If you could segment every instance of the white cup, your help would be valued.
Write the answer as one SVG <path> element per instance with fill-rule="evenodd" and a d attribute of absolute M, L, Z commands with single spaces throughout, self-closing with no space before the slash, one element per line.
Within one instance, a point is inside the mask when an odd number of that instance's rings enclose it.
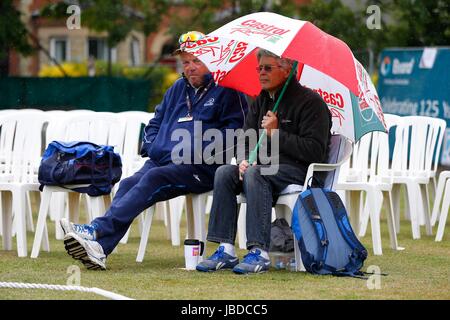
<path fill-rule="evenodd" d="M 185 264 L 186 271 L 187 270 L 195 270 L 198 263 L 201 261 L 200 258 L 202 256 L 204 248 L 204 244 L 203 242 L 196 239 L 186 239 L 184 242 Z"/>

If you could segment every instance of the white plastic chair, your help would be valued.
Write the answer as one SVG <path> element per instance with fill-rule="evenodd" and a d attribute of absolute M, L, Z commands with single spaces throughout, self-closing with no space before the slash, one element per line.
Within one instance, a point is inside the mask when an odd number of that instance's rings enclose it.
<path fill-rule="evenodd" d="M 142 167 L 146 160 L 140 156 L 141 134 L 142 127 L 147 125 L 150 120 L 154 117 L 154 113 L 150 113 L 142 111 L 127 111 L 118 113 L 118 116 L 123 118 L 125 122 L 125 134 L 123 147 L 123 151 L 121 155 L 122 161 L 122 179 L 126 178 L 134 174 L 139 169 Z M 126 244 L 129 236 L 130 229 L 129 229 L 119 243 Z M 138 220 L 140 233 L 142 231 L 143 219 L 143 215 L 139 215 Z M 111 195 L 114 196 L 118 189 L 119 184 L 116 184 Z"/>
<path fill-rule="evenodd" d="M 428 185 L 433 177 L 434 166 L 439 160 L 443 137 L 446 125 L 444 120 L 435 118 L 418 116 L 402 117 L 396 129 L 396 139 L 391 168 L 387 171 L 393 177 L 393 187 L 392 192 L 394 208 L 394 213 L 396 220 L 396 229 L 399 233 L 399 219 L 400 185 L 406 185 L 407 206 L 409 215 L 411 220 L 412 233 L 413 239 L 420 239 L 420 225 L 425 223 L 427 236 L 432 234 L 432 229 L 430 220 L 429 199 Z"/>
<path fill-rule="evenodd" d="M 45 112 L 49 117 L 49 121 L 46 133 L 46 146 L 53 141 L 56 140 L 64 139 L 65 130 L 64 128 L 65 122 L 68 117 L 72 117 L 79 114 L 94 113 L 92 110 L 77 109 L 75 110 L 50 110 Z M 55 221 L 61 214 L 64 210 L 66 216 L 68 216 L 69 205 L 68 194 L 66 193 L 55 193 L 52 197 L 50 204 L 49 213 L 51 220 Z M 62 241 L 64 235 L 59 225 L 60 224 L 55 224 L 55 238 Z M 86 200 L 86 206 L 88 210 L 91 210 L 87 198 L 83 198 Z"/>
<path fill-rule="evenodd" d="M 89 141 L 97 144 L 110 145 L 115 147 L 115 152 L 122 153 L 125 128 L 125 123 L 117 114 L 104 112 L 96 112 L 94 113 L 88 113 L 76 114 L 72 117 L 67 118 L 62 126 L 63 130 L 61 134 L 63 141 Z M 46 220 L 51 198 L 53 193 L 60 192 L 68 193 L 69 199 L 69 215 L 73 213 L 73 218 L 69 216 L 69 220 L 78 222 L 78 215 L 79 193 L 63 188 L 55 186 L 44 186 L 42 193 L 42 197 L 31 258 L 36 258 L 39 253 L 40 244 L 44 236 L 47 237 L 46 232 Z M 92 207 L 89 213 L 89 221 L 105 213 L 105 199 L 108 203 L 110 200 L 109 196 L 101 197 L 89 197 Z M 55 223 L 59 226 L 59 221 L 61 216 L 56 219 Z"/>
<path fill-rule="evenodd" d="M 345 137 L 339 134 L 333 134 L 331 138 L 328 163 L 313 163 L 309 165 L 303 186 L 294 184 L 287 186 L 281 193 L 275 206 L 275 212 L 277 217 L 284 217 L 290 223 L 294 207 L 300 193 L 307 188 L 308 182 L 315 172 L 322 171 L 328 172 L 324 186 L 334 190 L 339 176 L 340 166 L 349 158 L 352 153 L 353 147 L 353 143 Z M 245 211 L 239 209 L 238 228 L 239 244 L 246 243 L 246 216 Z M 305 271 L 301 258 L 301 254 L 297 245 L 295 245 L 295 251 L 296 271 Z M 238 196 L 238 206 L 245 202 L 245 198 L 242 194 Z M 294 234 L 294 243 L 296 244 L 297 240 Z"/>
<path fill-rule="evenodd" d="M 2 194 L 2 232 L 4 248 L 11 251 L 11 244 L 12 228 L 15 227 L 16 233 L 18 256 L 23 257 L 27 256 L 26 226 L 27 215 L 29 221 L 32 225 L 30 204 L 28 196 L 30 191 L 39 191 L 39 184 L 37 181 L 37 171 L 43 147 L 42 137 L 42 133 L 46 119 L 44 112 L 35 110 L 29 110 L 10 113 L 4 116 L 0 117 L 0 124 L 3 142 L 2 151 L 4 157 L 1 168 L 0 181 L 0 190 Z M 45 239 L 43 246 L 48 247 L 48 239 Z M 14 213 L 14 222 L 11 218 Z"/>
<path fill-rule="evenodd" d="M 2 129 L 3 133 L 0 130 L 0 172 L 4 169 L 5 159 L 5 149 L 11 149 L 12 145 L 12 139 L 8 146 L 6 142 L 7 132 L 15 129 L 15 123 L 6 123 Z M 26 201 L 25 205 L 26 215 L 26 226 L 28 231 L 34 232 L 34 228 L 32 216 L 31 207 L 30 195 L 27 191 L 26 196 Z M 7 115 L 14 115 L 18 117 L 27 113 L 36 113 L 34 112 L 42 113 L 42 111 L 37 109 L 5 109 L 0 111 L 0 117 Z M 2 235 L 3 226 L 0 218 L 0 235 Z M 12 233 L 13 237 L 15 234 L 15 224 L 13 224 Z M 0 194 L 0 211 L 1 209 L 1 192 Z"/>
<path fill-rule="evenodd" d="M 125 136 L 122 155 L 123 177 L 128 177 L 135 173 L 145 162 L 145 159 L 140 156 L 140 149 L 142 134 L 142 127 L 145 127 L 154 116 L 154 113 L 150 113 L 142 111 L 127 111 L 125 112 L 118 113 L 118 116 L 122 117 L 126 123 Z"/>
<path fill-rule="evenodd" d="M 346 205 L 351 216 L 355 219 L 352 223 L 360 236 L 364 236 L 370 216 L 372 231 L 373 250 L 375 255 L 381 255 L 382 251 L 380 222 L 382 205 L 387 198 L 387 218 L 389 230 L 391 248 L 395 250 L 403 250 L 398 244 L 394 217 L 391 191 L 392 187 L 392 178 L 384 175 L 389 165 L 389 148 L 388 135 L 383 132 L 371 132 L 362 137 L 358 142 L 358 171 L 360 172 L 359 179 L 354 176 L 341 175 L 337 187 L 337 189 L 346 191 Z M 362 208 L 359 204 L 364 192 L 366 195 L 366 205 Z"/>

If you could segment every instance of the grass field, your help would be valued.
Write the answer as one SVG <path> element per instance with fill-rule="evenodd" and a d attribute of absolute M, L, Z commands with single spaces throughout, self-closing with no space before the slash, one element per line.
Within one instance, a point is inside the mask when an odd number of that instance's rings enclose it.
<path fill-rule="evenodd" d="M 386 276 L 382 276 L 380 289 L 369 289 L 365 280 L 327 276 L 315 276 L 301 272 L 292 272 L 274 269 L 264 274 L 248 276 L 238 276 L 229 271 L 205 274 L 194 271 L 185 271 L 181 269 L 184 265 L 183 246 L 173 247 L 166 237 L 164 222 L 154 219 L 144 263 L 135 263 L 139 241 L 137 225 L 133 224 L 131 237 L 126 245 L 119 245 L 117 252 L 108 258 L 106 271 L 87 271 L 81 263 L 72 260 L 66 253 L 62 242 L 54 239 L 54 223 L 49 223 L 51 252 L 41 252 L 38 259 L 18 258 L 16 251 L 0 251 L 0 282 L 18 282 L 56 284 L 65 285 L 70 275 L 66 272 L 71 265 L 79 266 L 81 271 L 81 285 L 87 287 L 97 287 L 136 299 L 268 299 L 272 300 L 303 299 L 450 299 L 450 231 L 448 223 L 443 241 L 439 243 L 434 242 L 434 237 L 426 236 L 422 226 L 422 239 L 412 241 L 409 221 L 402 221 L 399 237 L 399 244 L 407 249 L 396 253 L 390 249 L 386 222 L 382 221 L 383 256 L 373 256 L 370 232 L 361 240 L 370 253 L 363 270 L 372 265 L 377 265 Z M 53 291 L 38 289 L 0 289 L 0 299 L 103 299 L 103 297 L 88 293 Z M 28 249 L 30 254 L 34 234 L 28 232 Z M 208 243 L 207 252 L 209 256 L 215 248 L 215 244 Z M 185 235 L 186 225 L 183 220 L 181 233 Z M 245 251 L 239 250 L 239 257 L 243 256 Z"/>

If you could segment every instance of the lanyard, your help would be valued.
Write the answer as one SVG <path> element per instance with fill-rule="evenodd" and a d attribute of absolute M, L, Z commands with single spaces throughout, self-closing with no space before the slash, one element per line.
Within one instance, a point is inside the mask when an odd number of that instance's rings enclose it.
<path fill-rule="evenodd" d="M 186 103 L 188 107 L 188 110 L 187 117 L 191 117 L 192 105 L 189 95 L 188 91 L 186 89 Z M 210 88 L 214 81 L 212 79 L 207 86 L 204 89 L 197 100 L 198 101 L 200 101 L 204 95 L 208 90 Z"/>

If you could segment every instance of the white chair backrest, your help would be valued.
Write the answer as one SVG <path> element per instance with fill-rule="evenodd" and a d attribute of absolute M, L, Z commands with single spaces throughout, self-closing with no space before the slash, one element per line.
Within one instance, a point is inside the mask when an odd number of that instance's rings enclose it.
<path fill-rule="evenodd" d="M 429 174 L 433 171 L 436 172 L 438 163 L 444 134 L 446 126 L 446 122 L 441 119 L 419 116 L 407 116 L 402 118 L 400 124 L 397 125 L 396 134 L 396 138 L 392 164 L 392 168 L 395 174 L 410 175 L 425 174 Z"/>
<path fill-rule="evenodd" d="M 384 132 L 371 132 L 368 136 L 371 140 L 369 154 L 370 158 L 368 170 L 369 176 L 369 180 L 373 182 L 386 182 L 385 178 L 386 178 L 389 167 L 389 135 Z"/>
<path fill-rule="evenodd" d="M 48 126 L 46 132 L 46 145 L 55 140 L 62 139 L 64 138 L 65 131 L 64 127 L 65 121 L 67 117 L 72 117 L 77 114 L 95 113 L 94 111 L 88 110 L 75 110 L 67 110 L 69 111 L 61 110 L 53 110 L 45 111 L 49 118 Z"/>
<path fill-rule="evenodd" d="M 106 112 L 78 112 L 76 113 L 69 113 L 62 122 L 60 131 L 57 136 L 57 140 L 68 141 L 87 141 L 102 145 L 109 145 L 114 146 L 114 151 L 122 154 L 123 150 L 123 144 L 125 132 L 125 122 L 118 114 Z"/>
<path fill-rule="evenodd" d="M 434 133 L 439 135 L 437 138 L 436 146 L 436 150 L 429 150 L 429 155 L 432 155 L 431 156 L 427 161 L 426 166 L 430 165 L 428 162 L 431 162 L 431 169 L 434 173 L 436 173 L 438 168 L 440 157 L 440 156 L 442 149 L 442 144 L 446 129 L 446 121 L 442 119 L 436 118 L 432 118 L 434 123 L 433 126 Z M 433 158 L 433 154 L 434 152 L 434 156 Z"/>
<path fill-rule="evenodd" d="M 354 144 L 354 148 L 350 158 L 345 164 L 347 172 L 341 175 L 343 176 L 342 182 L 347 181 L 346 179 L 349 178 L 349 181 L 357 181 L 362 182 L 367 181 L 368 176 L 369 172 L 369 153 L 371 142 L 372 134 L 368 133 L 361 137 L 361 139 Z M 347 175 L 347 177 L 344 176 Z"/>
<path fill-rule="evenodd" d="M 43 133 L 44 125 L 48 122 L 47 117 L 43 111 L 27 111 L 29 110 L 11 113 L 0 117 L 0 125 L 2 137 L 2 152 L 3 158 L 1 175 L 5 175 L 8 182 L 31 183 L 36 181 L 36 169 L 38 168 L 42 154 L 43 146 Z"/>
<path fill-rule="evenodd" d="M 329 154 L 327 164 L 335 164 L 339 166 L 335 169 L 327 172 L 327 175 L 325 179 L 324 187 L 329 189 L 335 190 L 335 187 L 338 182 L 338 178 L 340 173 L 340 169 L 343 163 L 345 163 L 350 157 L 352 153 L 353 149 L 353 143 L 349 139 L 342 135 L 338 134 L 334 134 L 331 136 Z"/>
<path fill-rule="evenodd" d="M 121 117 L 123 117 L 126 123 L 125 136 L 123 149 L 123 153 L 125 157 L 134 158 L 139 155 L 142 130 L 154 116 L 154 113 L 150 113 L 142 111 L 127 111 L 117 114 Z"/>

